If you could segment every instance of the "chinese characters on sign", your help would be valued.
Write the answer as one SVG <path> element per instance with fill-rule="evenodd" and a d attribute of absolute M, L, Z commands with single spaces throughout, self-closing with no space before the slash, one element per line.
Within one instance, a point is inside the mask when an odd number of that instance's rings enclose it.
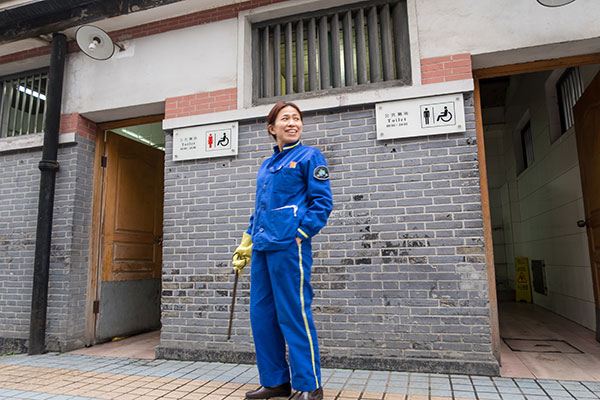
<path fill-rule="evenodd" d="M 399 110 L 399 111 L 387 113 L 385 115 L 386 124 L 386 128 L 395 128 L 408 125 L 407 119 L 408 111 Z"/>
<path fill-rule="evenodd" d="M 197 135 L 187 137 L 183 137 L 180 142 L 180 149 L 183 150 L 187 151 L 194 150 L 197 148 L 198 143 L 198 139 Z"/>
<path fill-rule="evenodd" d="M 464 113 L 463 94 L 457 94 L 436 96 L 382 103 L 376 104 L 376 112 L 377 134 L 378 139 L 387 139 L 422 136 L 458 132 L 462 132 L 466 130 Z"/>
<path fill-rule="evenodd" d="M 237 155 L 238 151 L 238 122 L 228 123 L 175 129 L 173 133 L 173 160 L 178 161 L 207 158 Z"/>

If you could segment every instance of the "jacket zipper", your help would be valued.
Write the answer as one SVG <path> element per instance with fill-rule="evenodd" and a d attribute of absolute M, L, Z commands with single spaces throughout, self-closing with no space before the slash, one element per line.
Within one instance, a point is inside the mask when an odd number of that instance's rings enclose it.
<path fill-rule="evenodd" d="M 272 210 L 272 211 L 285 209 L 289 208 L 293 208 L 294 217 L 295 217 L 297 216 L 297 212 L 298 206 L 294 205 L 289 205 L 281 207 L 273 209 Z"/>

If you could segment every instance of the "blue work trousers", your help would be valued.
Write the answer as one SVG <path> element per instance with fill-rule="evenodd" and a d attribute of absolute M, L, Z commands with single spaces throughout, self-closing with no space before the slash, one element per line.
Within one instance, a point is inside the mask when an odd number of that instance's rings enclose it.
<path fill-rule="evenodd" d="M 252 251 L 250 315 L 261 386 L 276 386 L 290 381 L 290 368 L 292 375 L 291 380 L 293 389 L 300 391 L 311 391 L 321 387 L 320 364 L 317 336 L 312 317 L 311 307 L 313 292 L 310 282 L 312 259 L 310 239 L 299 245 L 295 242 L 286 249 L 273 251 Z M 289 367 L 286 359 L 286 341 L 289 349 Z"/>

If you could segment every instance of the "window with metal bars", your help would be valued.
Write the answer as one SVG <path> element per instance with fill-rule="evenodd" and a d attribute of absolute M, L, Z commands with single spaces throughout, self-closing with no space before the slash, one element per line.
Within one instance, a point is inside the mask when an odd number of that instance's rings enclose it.
<path fill-rule="evenodd" d="M 573 108 L 578 99 L 580 98 L 583 92 L 583 85 L 579 67 L 572 67 L 566 69 L 556 83 L 556 89 L 558 97 L 559 112 L 561 124 L 561 132 L 564 133 L 572 127 L 574 123 Z"/>
<path fill-rule="evenodd" d="M 303 93 L 322 91 L 337 91 L 364 85 L 407 85 L 411 83 L 410 48 L 406 4 L 406 0 L 389 0 L 355 4 L 321 11 L 253 24 L 252 29 L 253 96 L 255 103 L 264 103 L 282 99 L 302 97 Z"/>
<path fill-rule="evenodd" d="M 43 123 L 46 110 L 46 98 L 48 79 L 48 71 L 45 69 L 0 78 L 0 138 L 12 137 L 34 133 L 43 132 Z"/>

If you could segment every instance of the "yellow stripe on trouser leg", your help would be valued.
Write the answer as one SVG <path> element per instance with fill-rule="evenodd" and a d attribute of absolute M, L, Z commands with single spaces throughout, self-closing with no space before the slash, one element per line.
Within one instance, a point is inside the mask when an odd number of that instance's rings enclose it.
<path fill-rule="evenodd" d="M 313 371 L 315 378 L 316 384 L 316 388 L 319 388 L 319 384 L 316 371 L 314 350 L 312 338 L 309 327 L 308 321 L 305 310 L 304 301 L 303 286 L 304 278 L 304 274 L 302 262 L 302 254 L 301 243 L 298 243 L 299 264 L 300 272 L 300 298 L 302 314 L 305 326 L 306 331 L 310 346 Z"/>

